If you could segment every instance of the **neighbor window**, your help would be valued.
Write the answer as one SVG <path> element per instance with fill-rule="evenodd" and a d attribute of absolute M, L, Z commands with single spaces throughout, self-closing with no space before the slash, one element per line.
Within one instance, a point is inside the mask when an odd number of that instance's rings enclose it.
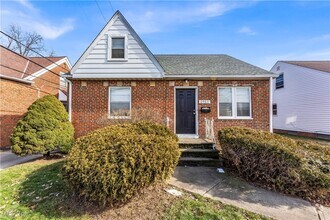
<path fill-rule="evenodd" d="M 273 104 L 272 109 L 274 117 L 275 116 L 277 116 L 277 104 Z"/>
<path fill-rule="evenodd" d="M 108 41 L 108 59 L 109 61 L 114 60 L 116 61 L 125 60 L 127 59 L 127 50 L 126 52 L 127 37 L 125 36 L 109 36 Z"/>
<path fill-rule="evenodd" d="M 110 87 L 109 90 L 109 112 L 110 117 L 115 118 L 121 118 L 119 117 L 128 118 L 130 117 L 131 107 L 131 88 L 129 87 Z"/>
<path fill-rule="evenodd" d="M 282 72 L 276 79 L 276 89 L 283 88 L 284 86 L 284 75 Z"/>
<path fill-rule="evenodd" d="M 219 111 L 219 118 L 251 118 L 251 89 L 248 87 L 221 87 L 223 88 L 219 88 L 218 93 L 219 107 L 218 105 Z"/>

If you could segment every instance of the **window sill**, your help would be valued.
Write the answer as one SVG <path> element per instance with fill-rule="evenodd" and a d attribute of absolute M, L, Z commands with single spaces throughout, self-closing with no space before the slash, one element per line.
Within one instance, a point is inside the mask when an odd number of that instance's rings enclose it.
<path fill-rule="evenodd" d="M 128 120 L 126 119 L 131 119 L 131 116 L 108 116 L 108 119 L 125 119 Z"/>
<path fill-rule="evenodd" d="M 117 58 L 119 59 L 112 58 L 111 59 L 107 59 L 108 62 L 127 62 L 128 60 L 129 59 L 125 59 Z"/>
<path fill-rule="evenodd" d="M 218 117 L 218 120 L 253 120 L 253 118 L 251 117 Z"/>

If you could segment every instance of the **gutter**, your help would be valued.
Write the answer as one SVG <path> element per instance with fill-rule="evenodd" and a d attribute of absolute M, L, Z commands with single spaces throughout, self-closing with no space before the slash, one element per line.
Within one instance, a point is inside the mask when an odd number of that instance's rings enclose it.
<path fill-rule="evenodd" d="M 68 97 L 67 95 L 68 101 L 67 99 L 68 103 L 68 109 L 69 121 L 72 122 L 72 82 L 68 79 L 71 79 L 72 75 L 67 75 L 63 74 L 62 76 L 67 83 L 68 81 L 69 86 Z"/>
<path fill-rule="evenodd" d="M 22 79 L 14 77 L 8 76 L 1 74 L 0 73 L 0 78 L 6 79 L 9 80 L 16 81 L 21 83 L 30 84 L 30 85 L 34 83 L 34 82 L 30 80 Z"/>

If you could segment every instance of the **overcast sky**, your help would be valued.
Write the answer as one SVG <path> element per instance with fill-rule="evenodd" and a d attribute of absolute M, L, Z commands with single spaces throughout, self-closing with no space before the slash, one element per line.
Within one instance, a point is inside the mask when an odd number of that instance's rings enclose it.
<path fill-rule="evenodd" d="M 120 10 L 152 52 L 156 54 L 227 54 L 243 60 L 268 70 L 274 65 L 277 60 L 330 60 L 330 1 L 203 1 L 115 1 L 111 0 L 73 1 L 43 1 L 14 0 L 10 1 L 1 1 L 1 29 L 6 31 L 9 24 L 17 24 L 27 31 L 35 31 L 43 36 L 47 49 L 54 49 L 57 55 L 67 55 L 73 65 L 111 17 L 115 10 Z"/>

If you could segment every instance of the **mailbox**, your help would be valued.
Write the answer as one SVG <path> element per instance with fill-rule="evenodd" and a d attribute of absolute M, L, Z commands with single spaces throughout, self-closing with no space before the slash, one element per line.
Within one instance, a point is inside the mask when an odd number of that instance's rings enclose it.
<path fill-rule="evenodd" d="M 210 113 L 211 111 L 210 107 L 201 107 L 201 113 Z"/>

